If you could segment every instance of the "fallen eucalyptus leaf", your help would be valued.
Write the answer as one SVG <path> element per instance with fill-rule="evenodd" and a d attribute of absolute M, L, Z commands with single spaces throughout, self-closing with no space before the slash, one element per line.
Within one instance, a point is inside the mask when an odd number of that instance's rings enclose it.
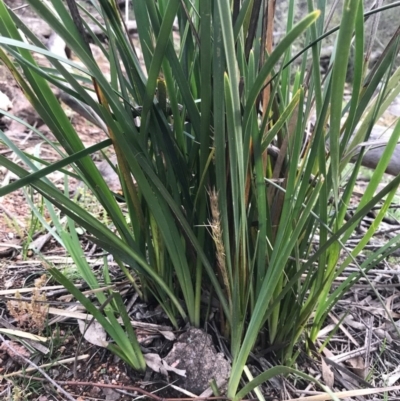
<path fill-rule="evenodd" d="M 181 376 L 186 377 L 186 371 L 181 369 L 179 369 L 172 367 L 165 362 L 158 354 L 153 353 L 149 353 L 144 355 L 144 357 L 146 361 L 147 366 L 154 371 L 158 373 L 160 373 L 166 376 L 168 375 L 167 371 L 171 371 Z"/>
<path fill-rule="evenodd" d="M 79 319 L 77 319 L 80 332 L 84 336 L 85 340 L 92 344 L 105 348 L 107 347 L 108 343 L 106 340 L 106 333 L 103 327 L 97 321 L 93 321 L 87 329 L 89 322 Z"/>

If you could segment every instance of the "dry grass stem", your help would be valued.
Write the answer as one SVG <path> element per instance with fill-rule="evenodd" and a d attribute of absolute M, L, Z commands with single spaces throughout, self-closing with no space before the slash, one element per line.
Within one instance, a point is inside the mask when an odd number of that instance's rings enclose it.
<path fill-rule="evenodd" d="M 231 299 L 231 292 L 228 275 L 226 267 L 225 258 L 225 250 L 223 241 L 220 214 L 218 203 L 218 194 L 215 190 L 215 188 L 209 191 L 210 205 L 212 214 L 211 231 L 213 239 L 215 244 L 217 261 L 218 266 L 222 279 L 225 288 L 229 299 Z"/>

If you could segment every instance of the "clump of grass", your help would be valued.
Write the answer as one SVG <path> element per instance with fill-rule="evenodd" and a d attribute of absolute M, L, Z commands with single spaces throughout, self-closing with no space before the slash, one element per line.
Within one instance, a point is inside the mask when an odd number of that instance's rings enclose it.
<path fill-rule="evenodd" d="M 0 195 L 28 184 L 45 197 L 60 241 L 73 256 L 80 273 L 92 289 L 100 285 L 84 258 L 74 224 L 84 228 L 93 242 L 112 254 L 129 281 L 136 286 L 131 269 L 140 277 L 140 294 L 146 299 L 151 297 L 160 303 L 174 326 L 187 322 L 200 327 L 202 289 L 212 287 L 220 304 L 233 362 L 228 394 L 236 401 L 272 375 L 295 371 L 280 367 L 264 373 L 239 391 L 238 387 L 250 352 L 258 341 L 285 345 L 280 354 L 283 363 L 293 364 L 300 339 L 313 342 L 333 305 L 362 273 L 354 273 L 334 292 L 331 283 L 356 258 L 375 231 L 391 202 L 400 180 L 398 176 L 374 195 L 400 135 L 398 123 L 352 218 L 345 219 L 362 158 L 361 153 L 343 186 L 341 178 L 358 144 L 368 139 L 371 129 L 392 99 L 400 93 L 400 70 L 392 71 L 399 44 L 395 36 L 370 73 L 364 54 L 364 12 L 362 0 L 344 0 L 340 26 L 328 34 L 338 33 L 327 76 L 321 76 L 319 65 L 322 36 L 325 30 L 328 1 L 318 1 L 319 11 L 309 1 L 309 15 L 295 24 L 295 2 L 290 2 L 286 34 L 276 46 L 272 40 L 273 10 L 269 1 L 209 0 L 193 1 L 167 0 L 132 2 L 145 66 L 141 65 L 115 3 L 103 0 L 94 3 L 104 20 L 109 49 L 102 45 L 93 33 L 89 32 L 110 63 L 111 80 L 103 75 L 81 33 L 81 21 L 71 1 L 73 19 L 61 0 L 52 0 L 52 8 L 38 0 L 26 0 L 64 40 L 80 60 L 83 76 L 74 75 L 65 65 L 77 67 L 73 62 L 50 56 L 35 36 L 0 1 L 0 56 L 63 148 L 64 160 L 40 170 L 4 135 L 0 137 L 27 164 L 25 170 L 0 155 L 0 162 L 22 179 L 0 190 Z M 107 305 L 102 313 L 56 268 L 48 271 L 71 292 L 104 327 L 115 342 L 108 347 L 137 370 L 146 367 L 119 293 L 96 292 L 98 305 Z M 86 149 L 49 87 L 49 82 L 78 100 L 94 117 L 110 138 Z M 114 227 L 108 225 L 57 189 L 45 176 L 70 164 L 95 197 Z M 121 185 L 128 205 L 124 214 L 89 155 L 111 145 L 115 148 Z M 349 253 L 344 245 L 361 219 L 384 198 L 382 209 L 358 246 Z M 399 241 L 398 236 L 359 265 L 363 274 L 390 253 L 390 246 Z M 353 91 L 349 102 L 343 102 L 348 59 L 354 43 Z M 294 43 L 305 43 L 300 68 L 293 67 L 292 52 Z M 53 65 L 52 71 L 38 66 L 29 51 L 45 54 Z M 176 17 L 179 25 L 179 54 L 171 34 Z M 304 147 L 304 134 L 312 119 L 316 123 Z M 59 222 L 54 207 L 68 216 L 66 226 Z M 83 89 L 82 84 L 96 91 L 97 102 Z M 30 44 L 23 43 L 16 26 L 24 32 Z M 115 315 L 121 315 L 126 325 L 119 325 Z M 317 248 L 310 245 L 317 235 Z M 109 296 L 116 302 L 106 302 Z"/>

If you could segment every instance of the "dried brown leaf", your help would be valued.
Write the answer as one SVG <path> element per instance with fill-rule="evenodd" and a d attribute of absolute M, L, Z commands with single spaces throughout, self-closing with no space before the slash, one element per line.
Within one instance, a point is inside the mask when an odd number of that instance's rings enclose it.
<path fill-rule="evenodd" d="M 330 366 L 329 367 L 322 356 L 321 361 L 321 365 L 322 375 L 326 385 L 330 388 L 333 388 L 334 382 L 334 374 Z"/>
<path fill-rule="evenodd" d="M 13 359 L 13 360 L 21 365 L 26 365 L 26 364 L 25 360 L 21 357 L 30 358 L 30 352 L 23 346 L 16 342 L 12 341 L 5 341 L 1 344 L 0 348 L 1 350 L 5 350 L 9 357 Z"/>
<path fill-rule="evenodd" d="M 350 368 L 356 375 L 364 380 L 367 377 L 368 373 L 368 368 L 369 367 L 365 366 L 364 360 L 361 356 L 357 356 L 347 360 L 347 362 L 350 366 Z"/>

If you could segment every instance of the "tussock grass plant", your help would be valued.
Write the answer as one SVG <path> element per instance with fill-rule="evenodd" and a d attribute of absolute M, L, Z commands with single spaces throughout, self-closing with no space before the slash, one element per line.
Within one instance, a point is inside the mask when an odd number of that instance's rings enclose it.
<path fill-rule="evenodd" d="M 326 316 L 340 296 L 364 273 L 381 261 L 399 241 L 398 237 L 370 256 L 337 290 L 331 292 L 331 283 L 363 249 L 383 217 L 400 182 L 396 176 L 380 193 L 374 195 L 400 135 L 400 123 L 395 126 L 394 132 L 353 217 L 344 219 L 361 162 L 362 152 L 353 165 L 348 181 L 341 183 L 341 175 L 358 143 L 366 141 L 374 124 L 400 90 L 399 71 L 392 66 L 399 46 L 396 35 L 370 71 L 365 50 L 363 1 L 344 0 L 340 26 L 327 34 L 337 35 L 328 73 L 321 77 L 319 61 L 329 1 L 309 1 L 309 14 L 299 21 L 294 21 L 296 1 L 290 0 L 286 35 L 275 45 L 272 39 L 274 12 L 271 3 L 263 0 L 184 0 L 132 1 L 144 67 L 125 31 L 125 27 L 114 1 L 92 0 L 92 5 L 102 17 L 102 28 L 109 41 L 105 47 L 89 29 L 89 38 L 101 48 L 111 67 L 111 79 L 105 78 L 62 0 L 26 1 L 64 40 L 82 64 L 51 54 L 11 11 L 0 0 L 0 57 L 58 141 L 63 160 L 40 169 L 3 134 L 1 138 L 27 165 L 24 169 L 0 155 L 0 163 L 18 175 L 21 179 L 0 190 L 0 196 L 24 185 L 30 185 L 69 218 L 68 236 L 62 227 L 56 227 L 63 241 L 77 244 L 74 223 L 88 231 L 91 240 L 112 254 L 130 280 L 134 271 L 140 276 L 140 296 L 157 300 L 175 326 L 185 320 L 198 327 L 203 320 L 201 298 L 203 289 L 211 286 L 223 313 L 221 330 L 230 343 L 233 365 L 227 394 L 237 399 L 271 376 L 294 371 L 283 366 L 262 374 L 239 392 L 239 384 L 249 353 L 258 342 L 283 345 L 279 352 L 283 363 L 292 364 L 296 357 L 296 345 L 301 337 L 313 342 Z M 105 328 L 115 343 L 108 347 L 136 369 L 144 369 L 145 364 L 119 295 L 111 294 L 115 302 L 107 302 L 107 294 L 97 293 L 99 303 L 105 305 L 103 314 L 67 278 L 53 268 L 49 272 L 71 292 Z M 56 188 L 45 175 L 69 165 L 93 193 L 116 229 L 106 226 Z M 50 88 L 51 83 L 91 111 L 110 138 L 86 149 Z M 123 213 L 89 155 L 111 145 L 115 148 L 120 179 L 127 203 L 128 217 Z M 349 253 L 344 245 L 361 218 L 386 195 L 383 206 L 361 243 Z M 350 48 L 354 51 L 353 92 L 347 104 L 343 99 Z M 88 265 L 81 261 L 87 283 L 94 288 L 99 285 Z M 38 65 L 31 53 L 44 54 L 54 67 L 49 69 Z M 294 47 L 303 44 L 300 64 L 293 64 Z M 173 42 L 172 27 L 177 18 L 179 30 L 179 44 Z M 124 317 L 124 330 L 115 319 L 120 313 Z M 97 23 L 82 7 L 81 14 Z M 318 246 L 312 247 L 311 240 L 318 237 Z M 86 89 L 96 92 L 97 102 Z M 308 129 L 310 120 L 314 121 L 313 129 Z"/>

